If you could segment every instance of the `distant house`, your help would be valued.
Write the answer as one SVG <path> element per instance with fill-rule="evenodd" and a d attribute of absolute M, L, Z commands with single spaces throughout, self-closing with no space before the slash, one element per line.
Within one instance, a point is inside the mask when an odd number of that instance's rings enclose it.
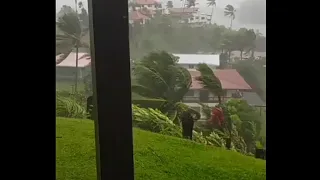
<path fill-rule="evenodd" d="M 224 69 L 222 70 L 214 70 L 214 73 L 221 82 L 222 86 L 222 88 L 225 92 L 224 96 L 221 97 L 223 102 L 237 95 L 237 93 L 247 93 L 252 92 L 252 89 L 242 77 L 235 69 Z M 183 99 L 183 102 L 189 106 L 201 112 L 201 105 L 198 104 L 199 102 L 207 104 L 211 107 L 214 107 L 217 103 L 218 105 L 218 97 L 213 94 L 203 87 L 201 83 L 195 79 L 199 76 L 201 75 L 199 71 L 192 69 L 189 70 L 189 71 L 192 77 L 192 84 L 188 92 Z M 248 94 L 251 95 L 253 94 Z"/>
<path fill-rule="evenodd" d="M 133 3 L 135 3 L 135 6 L 136 10 L 140 10 L 144 8 L 149 9 L 147 10 L 152 10 L 154 11 L 161 8 L 161 3 L 155 0 L 133 0 Z"/>
<path fill-rule="evenodd" d="M 210 68 L 215 69 L 220 65 L 220 57 L 219 55 L 211 54 L 173 54 L 174 56 L 179 57 L 179 61 L 178 64 L 183 67 L 187 69 L 196 69 L 198 64 L 201 63 L 206 63 Z"/>
<path fill-rule="evenodd" d="M 148 20 L 152 19 L 151 18 L 145 15 L 139 11 L 132 11 L 130 12 L 129 13 L 129 23 L 132 24 L 136 23 L 145 24 Z"/>
<path fill-rule="evenodd" d="M 71 80 L 75 78 L 76 66 L 76 53 L 72 52 L 71 52 L 67 58 L 60 63 L 56 65 L 56 79 L 59 80 Z M 90 56 L 87 56 L 87 53 L 78 53 L 78 75 L 79 79 L 81 79 L 87 75 L 91 70 L 91 60 Z M 57 57 L 56 55 L 56 60 L 60 58 L 60 55 L 58 55 Z"/>

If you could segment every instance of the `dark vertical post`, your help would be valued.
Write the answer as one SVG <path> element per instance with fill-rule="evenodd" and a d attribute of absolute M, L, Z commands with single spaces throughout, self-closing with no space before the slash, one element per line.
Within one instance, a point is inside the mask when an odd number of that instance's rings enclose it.
<path fill-rule="evenodd" d="M 127 0 L 118 0 L 114 1 L 106 0 L 88 0 L 90 21 L 90 31 L 92 67 L 93 85 L 94 114 L 96 136 L 97 166 L 98 180 L 106 180 L 119 179 L 134 180 L 133 159 L 132 124 L 130 64 L 129 51 L 128 28 L 128 7 Z"/>

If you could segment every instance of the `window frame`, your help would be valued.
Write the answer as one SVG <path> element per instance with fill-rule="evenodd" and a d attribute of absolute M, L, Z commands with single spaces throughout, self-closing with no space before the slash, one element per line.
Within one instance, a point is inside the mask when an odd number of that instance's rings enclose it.
<path fill-rule="evenodd" d="M 132 127 L 131 87 L 130 68 L 128 20 L 128 6 L 127 1 L 88 0 L 88 5 L 90 29 L 90 42 L 93 91 L 93 101 L 94 107 L 93 112 L 93 116 L 95 127 L 95 135 L 97 170 L 97 180 L 119 179 L 134 180 L 133 146 Z M 117 81 L 122 83 L 114 83 L 114 77 L 117 77 Z M 116 59 L 116 61 L 106 61 L 106 59 Z M 111 87 L 109 82 L 113 82 Z M 122 67 L 120 69 L 113 67 Z"/>

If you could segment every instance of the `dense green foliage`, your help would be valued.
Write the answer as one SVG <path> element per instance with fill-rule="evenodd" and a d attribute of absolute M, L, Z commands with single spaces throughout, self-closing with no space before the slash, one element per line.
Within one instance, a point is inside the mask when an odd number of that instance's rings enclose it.
<path fill-rule="evenodd" d="M 232 147 L 239 152 L 246 154 L 250 154 L 254 153 L 255 148 L 256 144 L 260 144 L 263 146 L 265 143 L 265 114 L 260 115 L 258 110 L 253 107 L 248 105 L 247 101 L 240 99 L 232 99 L 221 105 L 224 110 L 226 124 L 225 124 L 223 132 L 216 130 L 218 129 L 213 129 L 213 131 L 218 132 L 219 137 L 231 137 L 232 141 Z M 211 109 L 205 104 L 201 104 L 203 108 L 203 113 L 206 114 L 206 119 L 211 119 Z M 206 131 L 210 130 L 211 124 L 204 124 L 202 128 Z"/>
<path fill-rule="evenodd" d="M 211 146 L 206 146 L 185 140 L 144 131 L 138 129 L 134 129 L 134 154 L 135 176 L 135 180 L 170 180 L 174 179 L 195 180 L 207 180 L 211 179 L 228 180 L 250 179 L 251 180 L 262 180 L 266 179 L 266 165 L 265 161 L 242 155 L 238 153 Z M 56 180 L 77 180 L 81 179 L 92 180 L 96 180 L 96 169 L 94 133 L 94 126 L 92 121 L 84 120 L 67 119 L 57 118 L 57 122 L 56 135 L 63 137 L 56 140 Z"/>
<path fill-rule="evenodd" d="M 196 120 L 200 118 L 200 113 L 190 108 L 181 102 L 186 93 L 188 92 L 192 82 L 191 76 L 187 69 L 181 67 L 177 64 L 178 58 L 168 53 L 163 51 L 153 52 L 146 56 L 136 63 L 135 62 L 132 78 L 132 92 L 147 98 L 156 99 L 160 99 L 165 100 L 165 103 L 157 108 L 162 112 L 166 114 L 173 119 L 176 124 L 179 124 L 179 119 L 182 112 L 188 110 L 196 116 Z"/>
<path fill-rule="evenodd" d="M 233 30 L 216 24 L 201 26 L 203 27 L 192 27 L 186 24 L 180 24 L 176 21 L 180 20 L 169 16 L 156 15 L 154 18 L 145 25 L 135 24 L 129 26 L 130 48 L 131 58 L 136 59 L 140 59 L 140 58 L 156 49 L 158 50 L 162 50 L 173 53 L 188 53 L 192 54 L 200 52 L 207 53 L 213 53 L 228 52 L 237 51 L 250 52 L 259 51 L 265 52 L 265 46 L 266 38 L 259 33 L 249 29 L 242 28 L 238 30 Z"/>
<path fill-rule="evenodd" d="M 240 61 L 234 64 L 233 68 L 237 69 L 237 70 L 246 81 L 253 89 L 262 99 L 262 100 L 266 100 L 266 66 L 265 68 L 266 63 L 266 59 L 261 59 L 263 60 L 256 61 L 248 60 Z"/>

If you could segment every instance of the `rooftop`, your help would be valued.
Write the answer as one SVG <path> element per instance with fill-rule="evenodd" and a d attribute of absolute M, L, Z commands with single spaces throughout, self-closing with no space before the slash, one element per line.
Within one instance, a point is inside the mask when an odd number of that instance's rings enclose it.
<path fill-rule="evenodd" d="M 76 65 L 76 54 L 75 52 L 71 52 L 67 58 L 60 63 L 55 66 L 59 67 L 75 67 Z M 85 67 L 89 65 L 90 65 L 91 61 L 91 57 L 86 55 L 88 54 L 86 53 L 80 53 L 82 52 L 78 53 L 78 67 Z M 56 55 L 56 61 L 60 56 L 59 54 L 57 57 Z"/>
<path fill-rule="evenodd" d="M 205 63 L 209 65 L 213 65 L 218 66 L 220 65 L 220 57 L 219 55 L 209 54 L 172 54 L 175 56 L 179 57 L 179 64 L 194 64 Z"/>
<path fill-rule="evenodd" d="M 238 72 L 234 69 L 224 69 L 222 70 L 214 70 L 214 73 L 221 82 L 223 90 L 250 90 L 252 89 Z M 200 83 L 200 82 L 195 79 L 197 77 L 201 75 L 199 71 L 193 70 L 189 70 L 190 75 L 191 73 L 192 78 L 192 82 L 191 89 L 202 89 L 203 87 Z"/>
<path fill-rule="evenodd" d="M 134 11 L 130 12 L 129 16 L 130 20 L 136 20 L 147 19 L 151 19 L 149 17 L 145 15 L 138 11 Z"/>

